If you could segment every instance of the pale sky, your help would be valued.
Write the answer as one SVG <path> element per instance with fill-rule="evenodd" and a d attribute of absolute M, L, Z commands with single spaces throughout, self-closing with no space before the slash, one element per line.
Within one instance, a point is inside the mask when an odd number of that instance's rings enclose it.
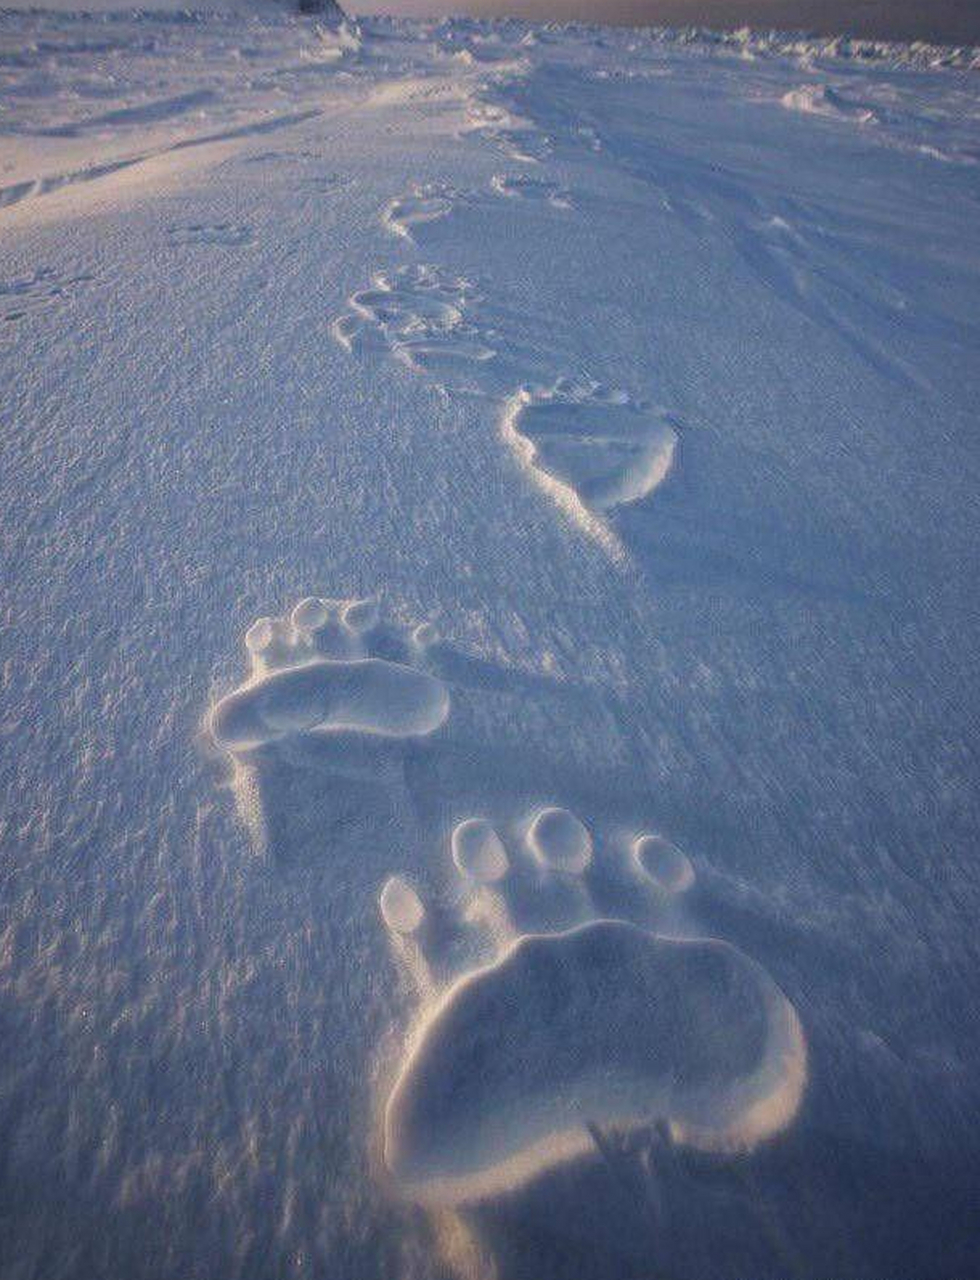
<path fill-rule="evenodd" d="M 512 15 L 537 20 L 578 20 L 645 25 L 682 25 L 691 24 L 735 28 L 747 25 L 756 27 L 803 28 L 822 33 L 844 33 L 888 39 L 924 39 L 938 42 L 980 44 L 980 0 L 339 0 L 342 5 L 355 13 L 386 12 L 413 15 L 466 13 L 481 16 Z M 199 8 L 204 9 L 257 8 L 295 4 L 295 0 L 0 0 L 5 8 L 46 8 L 65 11 Z"/>
<path fill-rule="evenodd" d="M 718 27 L 771 26 L 793 29 L 801 27 L 825 33 L 847 32 L 852 34 L 897 39 L 928 39 L 946 43 L 980 43 L 980 0 L 352 0 L 357 12 L 381 11 L 415 14 L 468 12 L 481 15 L 508 14 L 538 19 L 576 18 L 590 21 L 668 25 L 698 23 Z"/>

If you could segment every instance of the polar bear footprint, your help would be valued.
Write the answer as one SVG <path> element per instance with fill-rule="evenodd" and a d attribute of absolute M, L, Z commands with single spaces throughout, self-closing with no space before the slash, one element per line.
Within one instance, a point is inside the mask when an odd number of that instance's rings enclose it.
<path fill-rule="evenodd" d="M 745 1151 L 789 1124 L 799 1107 L 806 1079 L 806 1045 L 795 1009 L 763 969 L 733 946 L 714 939 L 663 937 L 624 920 L 596 914 L 587 883 L 594 856 L 592 833 L 570 810 L 548 807 L 534 815 L 512 853 L 487 819 L 467 818 L 452 833 L 452 854 L 460 895 L 458 930 L 481 932 L 491 960 L 440 974 L 438 913 L 428 910 L 414 887 L 401 876 L 390 877 L 381 890 L 380 907 L 394 950 L 415 977 L 419 993 L 418 1014 L 384 1112 L 384 1162 L 403 1194 L 425 1204 L 458 1205 L 510 1190 L 550 1168 L 593 1152 L 595 1125 L 642 1131 L 666 1123 L 675 1141 L 706 1150 Z M 695 877 L 689 858 L 662 837 L 641 833 L 626 856 L 637 892 L 663 900 L 685 892 Z M 540 926 L 524 932 L 514 916 L 528 917 L 528 878 L 544 903 Z"/>

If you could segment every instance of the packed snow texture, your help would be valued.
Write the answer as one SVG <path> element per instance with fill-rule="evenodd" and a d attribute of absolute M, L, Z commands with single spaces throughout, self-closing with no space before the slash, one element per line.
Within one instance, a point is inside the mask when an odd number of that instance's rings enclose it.
<path fill-rule="evenodd" d="M 704 1277 L 967 1275 L 975 1266 L 972 1197 L 980 1180 L 977 993 L 980 458 L 980 112 L 975 51 L 823 40 L 479 22 L 323 21 L 284 13 L 63 15 L 0 13 L 0 475 L 2 482 L 0 1265 L 4 1280 L 169 1277 Z"/>

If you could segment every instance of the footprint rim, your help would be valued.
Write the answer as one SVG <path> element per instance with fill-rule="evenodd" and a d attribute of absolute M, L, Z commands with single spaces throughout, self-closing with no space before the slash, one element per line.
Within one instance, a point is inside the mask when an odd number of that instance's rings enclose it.
<path fill-rule="evenodd" d="M 545 805 L 538 809 L 529 821 L 525 838 L 525 843 L 537 865 L 548 872 L 580 876 L 590 867 L 594 854 L 594 844 L 592 835 L 585 823 L 570 809 L 557 805 Z M 574 841 L 574 848 L 549 851 L 546 846 L 553 841 L 561 846 Z M 543 827 L 557 825 L 569 829 L 549 834 L 541 832 Z"/>
<path fill-rule="evenodd" d="M 488 885 L 497 883 L 505 877 L 510 869 L 510 861 L 503 842 L 492 823 L 484 817 L 474 816 L 462 820 L 454 825 L 450 840 L 452 860 L 459 874 L 466 880 L 477 885 Z"/>
<path fill-rule="evenodd" d="M 696 878 L 695 870 L 690 858 L 682 849 L 667 837 L 657 832 L 642 832 L 633 839 L 630 846 L 630 855 L 637 871 L 644 881 L 661 892 L 672 896 L 682 894 L 692 887 Z M 671 860 L 671 869 L 666 874 L 652 870 L 645 861 L 644 854 L 652 846 L 663 851 Z"/>

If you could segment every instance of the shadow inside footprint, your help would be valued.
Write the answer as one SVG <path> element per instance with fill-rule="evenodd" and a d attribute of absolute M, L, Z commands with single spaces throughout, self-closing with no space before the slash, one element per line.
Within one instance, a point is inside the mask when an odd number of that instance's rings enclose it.
<path fill-rule="evenodd" d="M 497 963 L 457 983 L 434 1014 L 389 1099 L 385 1132 L 386 1162 L 398 1181 L 421 1201 L 459 1203 L 506 1190 L 543 1169 L 592 1149 L 589 1125 L 646 1127 L 665 1116 L 678 1140 L 707 1149 L 746 1149 L 783 1125 L 796 1110 L 803 1084 L 805 1052 L 796 1013 L 764 973 L 734 948 L 717 941 L 679 941 L 657 938 L 626 922 L 599 920 L 559 934 L 520 938 Z"/>
<path fill-rule="evenodd" d="M 666 1125 L 674 1141 L 708 1152 L 746 1151 L 785 1127 L 798 1111 L 806 1080 L 807 1047 L 795 1009 L 763 969 L 730 944 L 715 939 L 664 937 L 625 920 L 597 916 L 589 887 L 594 837 L 570 810 L 542 807 L 527 826 L 513 862 L 487 819 L 467 818 L 453 830 L 452 859 L 468 900 L 463 929 L 484 930 L 497 958 L 439 986 L 436 928 L 417 895 L 400 877 L 391 877 L 381 894 L 380 909 L 397 954 L 413 968 L 422 1001 L 422 1018 L 388 1100 L 384 1120 L 384 1162 L 403 1193 L 424 1204 L 459 1205 L 500 1195 L 571 1159 L 595 1152 L 595 1133 L 608 1129 L 644 1134 Z M 686 891 L 695 875 L 686 855 L 662 837 L 646 834 L 633 840 L 627 861 L 638 892 L 654 892 L 666 901 Z M 528 889 L 518 864 L 529 867 L 545 907 L 552 888 L 563 889 L 567 924 L 519 931 L 514 904 Z"/>
<path fill-rule="evenodd" d="M 298 732 L 318 734 L 349 731 L 394 738 L 428 734 L 438 728 L 448 713 L 449 697 L 443 683 L 426 673 L 382 659 L 368 658 L 351 660 L 313 659 L 298 667 L 272 673 L 255 685 L 247 686 L 223 699 L 212 714 L 212 731 L 216 742 L 229 751 L 246 750 Z"/>
<path fill-rule="evenodd" d="M 634 404 L 626 395 L 601 395 L 588 387 L 535 393 L 523 392 L 513 399 L 505 415 L 504 436 L 545 481 L 565 488 L 591 509 L 602 512 L 641 500 L 663 483 L 672 468 L 677 440 L 676 429 L 663 413 Z"/>

